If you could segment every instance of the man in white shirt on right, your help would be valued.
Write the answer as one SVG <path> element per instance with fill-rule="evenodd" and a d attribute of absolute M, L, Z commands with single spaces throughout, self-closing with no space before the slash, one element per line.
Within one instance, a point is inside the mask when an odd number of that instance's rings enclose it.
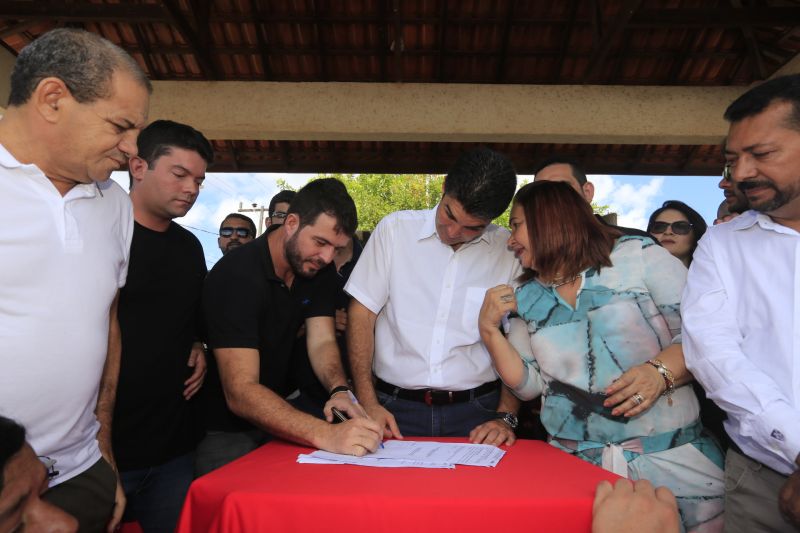
<path fill-rule="evenodd" d="M 725 532 L 796 531 L 800 521 L 800 74 L 773 79 L 743 94 L 724 113 L 731 126 L 725 147 L 726 164 L 735 185 L 746 195 L 751 209 L 730 222 L 710 227 L 695 252 L 682 302 L 684 352 L 688 368 L 707 391 L 709 397 L 728 413 L 725 429 L 734 443 L 726 458 Z"/>

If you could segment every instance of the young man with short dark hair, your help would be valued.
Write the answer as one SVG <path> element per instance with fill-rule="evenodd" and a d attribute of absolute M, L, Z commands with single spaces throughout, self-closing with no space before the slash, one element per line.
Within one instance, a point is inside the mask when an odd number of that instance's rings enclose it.
<path fill-rule="evenodd" d="M 471 441 L 498 445 L 514 443 L 518 401 L 498 380 L 478 331 L 478 315 L 487 288 L 510 283 L 520 274 L 518 261 L 507 248 L 508 231 L 490 223 L 506 209 L 516 189 L 517 177 L 510 160 L 488 148 L 478 148 L 462 154 L 447 174 L 440 203 L 432 210 L 395 212 L 383 218 L 373 232 L 344 289 L 352 296 L 348 314 L 347 337 L 352 374 L 357 394 L 367 413 L 384 429 L 387 436 L 470 436 Z"/>
<path fill-rule="evenodd" d="M 139 522 L 147 532 L 173 532 L 195 470 L 193 452 L 203 430 L 198 427 L 194 396 L 202 384 L 206 369 L 200 301 L 206 268 L 202 246 L 196 237 L 172 220 L 186 215 L 197 199 L 207 168 L 214 156 L 211 144 L 200 132 L 190 126 L 160 119 L 144 129 L 138 137 L 138 155 L 130 159 L 131 196 L 135 221 L 127 283 L 120 293 L 121 364 L 114 416 L 113 437 L 114 451 L 128 503 L 124 519 Z"/>
<path fill-rule="evenodd" d="M 336 275 L 332 262 L 336 251 L 344 247 L 352 237 L 357 225 L 356 208 L 344 185 L 336 179 L 320 179 L 311 182 L 301 189 L 293 200 L 284 224 L 271 226 L 265 234 L 222 258 L 209 273 L 205 284 L 203 302 L 211 347 L 215 355 L 208 384 L 207 435 L 198 448 L 197 474 L 202 475 L 248 453 L 274 436 L 334 452 L 361 456 L 378 448 L 381 437 L 380 427 L 344 394 L 334 394 L 323 410 L 329 421 L 333 419 L 332 406 L 347 413 L 352 419 L 334 425 L 293 408 L 283 398 L 293 390 L 288 375 L 293 346 L 301 325 L 305 325 L 309 357 L 316 374 L 327 390 L 345 390 L 346 380 L 336 340 L 334 324 Z"/>

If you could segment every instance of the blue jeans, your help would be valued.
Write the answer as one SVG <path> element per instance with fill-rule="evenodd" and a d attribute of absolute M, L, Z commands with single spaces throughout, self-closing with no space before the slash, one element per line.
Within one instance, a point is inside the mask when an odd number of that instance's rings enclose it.
<path fill-rule="evenodd" d="M 458 437 L 465 437 L 477 426 L 496 418 L 496 411 L 499 401 L 499 391 L 494 391 L 465 402 L 441 405 L 428 405 L 422 402 L 401 399 L 380 391 L 376 391 L 379 401 L 394 417 L 403 436 Z"/>
<path fill-rule="evenodd" d="M 127 500 L 123 521 L 138 521 L 144 533 L 159 532 L 172 533 L 176 527 L 186 494 L 193 479 L 194 458 L 192 453 L 178 457 L 160 466 L 121 472 L 120 477 Z"/>
<path fill-rule="evenodd" d="M 215 431 L 209 430 L 206 435 L 197 446 L 194 473 L 195 477 L 200 477 L 237 459 L 256 449 L 270 440 L 271 436 L 263 431 L 255 430 L 236 432 Z"/>

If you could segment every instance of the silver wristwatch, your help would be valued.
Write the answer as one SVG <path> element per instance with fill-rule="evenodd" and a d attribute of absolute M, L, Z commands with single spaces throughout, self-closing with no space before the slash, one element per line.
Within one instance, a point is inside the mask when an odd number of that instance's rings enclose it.
<path fill-rule="evenodd" d="M 511 429 L 516 429 L 518 425 L 518 418 L 515 414 L 508 412 L 497 412 L 495 419 L 504 421 Z"/>

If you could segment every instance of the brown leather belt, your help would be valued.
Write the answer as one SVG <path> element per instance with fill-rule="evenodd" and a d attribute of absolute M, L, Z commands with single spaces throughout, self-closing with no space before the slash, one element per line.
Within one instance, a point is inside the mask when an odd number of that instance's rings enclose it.
<path fill-rule="evenodd" d="M 401 399 L 420 402 L 429 405 L 443 405 L 470 401 L 476 397 L 499 390 L 499 380 L 485 383 L 473 389 L 457 391 L 450 391 L 431 389 L 405 389 L 386 382 L 378 378 L 376 382 L 376 388 L 383 393 L 396 396 Z"/>

